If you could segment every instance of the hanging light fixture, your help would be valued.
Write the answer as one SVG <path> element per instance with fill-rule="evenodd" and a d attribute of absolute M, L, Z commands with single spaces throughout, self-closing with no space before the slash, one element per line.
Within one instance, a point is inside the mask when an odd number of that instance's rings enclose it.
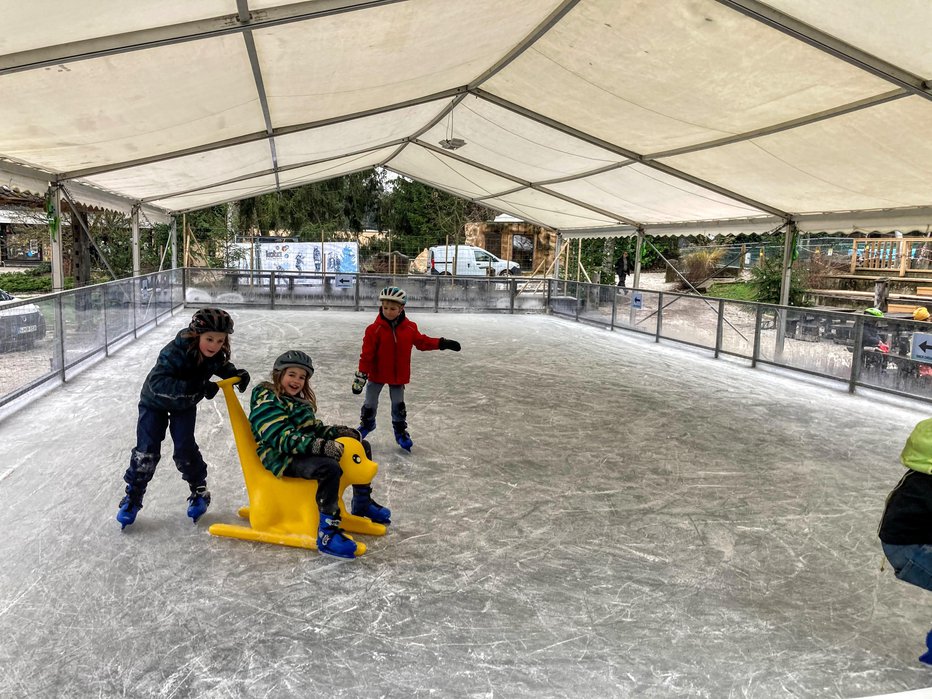
<path fill-rule="evenodd" d="M 453 110 L 450 111 L 447 132 L 447 137 L 439 142 L 439 144 L 443 149 L 452 151 L 457 149 L 466 145 L 466 141 L 461 138 L 453 138 Z"/>

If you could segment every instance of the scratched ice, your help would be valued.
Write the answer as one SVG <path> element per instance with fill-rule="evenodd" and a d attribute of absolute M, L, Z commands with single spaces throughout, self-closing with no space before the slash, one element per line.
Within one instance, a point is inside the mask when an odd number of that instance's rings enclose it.
<path fill-rule="evenodd" d="M 185 311 L 0 424 L 0 697 L 116 696 L 541 697 L 854 697 L 913 690 L 932 684 L 929 669 L 916 662 L 932 620 L 932 596 L 882 573 L 876 526 L 886 494 L 902 473 L 896 457 L 912 426 L 929 413 L 925 407 L 867 394 L 851 398 L 840 383 L 830 385 L 710 357 L 691 348 L 546 317 L 411 313 L 425 333 L 460 340 L 463 352 L 415 353 L 407 399 L 414 454 L 401 452 L 391 438 L 386 394 L 372 440 L 379 467 L 376 497 L 393 509 L 395 525 L 358 561 L 342 561 L 299 550 L 210 537 L 210 523 L 235 520 L 245 492 L 224 404 L 219 398 L 199 408 L 198 438 L 209 465 L 213 505 L 196 527 L 185 516 L 186 487 L 171 463 L 169 443 L 136 524 L 123 533 L 114 519 L 134 430 L 136 396 L 157 351 L 188 318 Z M 364 327 L 372 312 L 235 310 L 234 361 L 260 379 L 277 353 L 296 346 L 313 355 L 321 416 L 329 422 L 356 424 L 360 400 L 349 392 Z"/>

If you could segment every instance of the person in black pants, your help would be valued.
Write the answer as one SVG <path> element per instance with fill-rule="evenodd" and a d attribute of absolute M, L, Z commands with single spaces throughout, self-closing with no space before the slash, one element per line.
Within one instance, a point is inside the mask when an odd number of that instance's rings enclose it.
<path fill-rule="evenodd" d="M 884 553 L 893 568 L 898 579 L 925 589 L 932 591 L 932 474 L 932 419 L 926 419 L 917 424 L 907 441 L 900 455 L 900 460 L 907 470 L 897 485 L 888 495 L 878 531 Z M 932 664 L 932 630 L 927 637 L 928 651 L 919 658 L 923 663 Z"/>
<path fill-rule="evenodd" d="M 617 286 L 625 290 L 624 293 L 627 294 L 627 290 L 625 287 L 625 283 L 627 274 L 633 271 L 633 267 L 628 257 L 628 252 L 623 252 L 621 258 L 616 262 L 615 271 L 618 277 Z"/>

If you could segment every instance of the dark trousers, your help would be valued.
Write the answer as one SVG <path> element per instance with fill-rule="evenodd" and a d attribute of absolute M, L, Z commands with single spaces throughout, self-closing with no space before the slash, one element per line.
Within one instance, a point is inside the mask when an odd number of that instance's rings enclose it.
<path fill-rule="evenodd" d="M 317 493 L 316 498 L 319 510 L 324 514 L 335 515 L 339 513 L 338 501 L 339 493 L 339 483 L 343 473 L 340 465 L 336 460 L 325 456 L 318 456 L 307 455 L 296 457 L 283 471 L 284 476 L 318 481 Z M 367 457 L 371 459 L 371 446 L 367 440 L 361 440 Z M 366 486 L 354 485 L 354 493 L 364 489 L 367 495 L 372 490 Z"/>
<path fill-rule="evenodd" d="M 321 513 L 329 515 L 335 515 L 339 513 L 338 501 L 339 489 L 339 483 L 343 472 L 339 464 L 335 459 L 325 456 L 313 456 L 308 455 L 297 457 L 284 469 L 283 476 L 318 481 L 316 497 L 317 504 Z"/>
<path fill-rule="evenodd" d="M 131 485 L 140 486 L 143 491 L 154 474 L 155 468 L 160 458 L 161 443 L 165 440 L 166 431 L 170 431 L 174 447 L 173 459 L 184 480 L 193 488 L 206 484 L 207 468 L 195 439 L 196 409 L 169 412 L 152 408 L 140 403 L 138 407 L 137 440 L 124 480 Z"/>
<path fill-rule="evenodd" d="M 623 273 L 618 273 L 618 282 L 617 286 L 620 287 L 625 287 L 625 283 L 627 274 L 626 272 L 621 272 Z"/>

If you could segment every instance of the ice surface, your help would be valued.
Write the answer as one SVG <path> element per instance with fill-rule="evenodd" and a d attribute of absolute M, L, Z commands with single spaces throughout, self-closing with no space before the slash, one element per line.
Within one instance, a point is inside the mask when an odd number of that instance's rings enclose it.
<path fill-rule="evenodd" d="M 159 349 L 188 319 L 187 310 L 0 424 L 0 696 L 329 697 L 855 697 L 916 689 L 932 685 L 932 671 L 916 661 L 932 621 L 932 596 L 883 572 L 876 528 L 885 497 L 903 472 L 896 456 L 913 425 L 928 415 L 926 406 L 866 394 L 850 397 L 842 386 L 712 358 L 694 349 L 548 317 L 411 313 L 425 333 L 460 340 L 463 352 L 416 353 L 407 397 L 413 454 L 400 451 L 390 435 L 387 393 L 383 394 L 378 429 L 370 436 L 380 468 L 375 497 L 392 509 L 394 523 L 385 538 L 368 537 L 369 554 L 348 562 L 306 551 L 211 537 L 206 528 L 217 521 L 234 522 L 246 495 L 223 400 L 201 404 L 197 436 L 208 463 L 214 504 L 196 526 L 185 515 L 187 488 L 171 463 L 169 443 L 136 524 L 122 533 L 114 517 L 134 436 L 137 392 Z M 312 354 L 322 418 L 355 426 L 361 400 L 349 391 L 369 312 L 234 310 L 233 361 L 261 380 L 278 352 L 301 348 Z"/>

